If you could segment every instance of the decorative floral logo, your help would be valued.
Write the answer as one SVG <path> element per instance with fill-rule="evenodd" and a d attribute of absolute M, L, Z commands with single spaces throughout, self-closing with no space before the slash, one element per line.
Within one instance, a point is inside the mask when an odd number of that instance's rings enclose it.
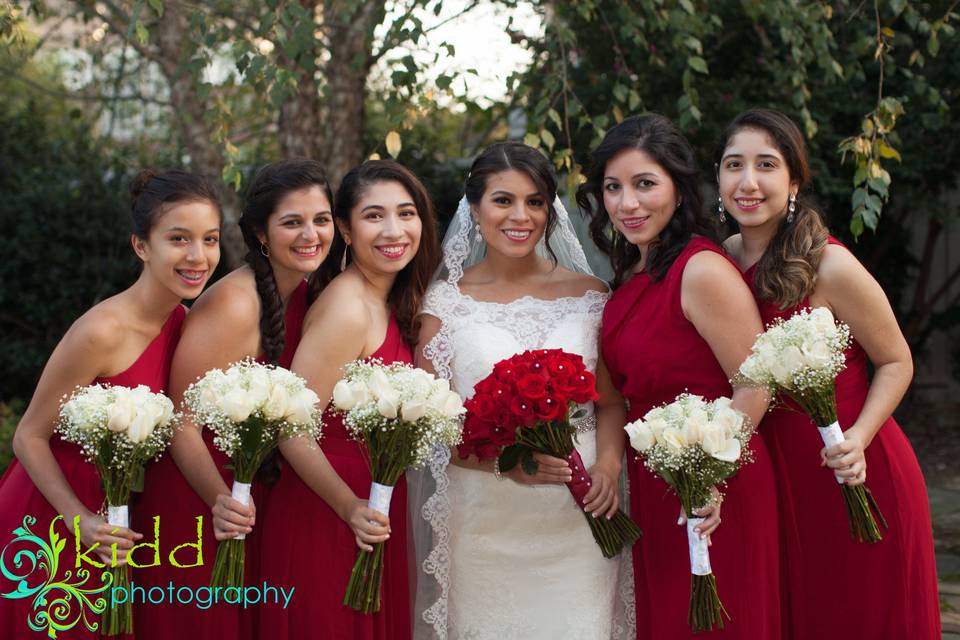
<path fill-rule="evenodd" d="M 0 570 L 5 578 L 16 584 L 16 589 L 0 596 L 10 599 L 31 599 L 32 611 L 27 620 L 29 627 L 35 631 L 46 631 L 48 638 L 57 638 L 57 632 L 71 629 L 82 623 L 88 631 L 96 631 L 100 625 L 96 618 L 106 609 L 107 602 L 103 594 L 110 588 L 110 573 L 105 571 L 100 577 L 103 585 L 95 588 L 85 587 L 92 574 L 86 569 L 67 570 L 59 580 L 59 561 L 66 542 L 54 529 L 63 516 L 54 518 L 49 527 L 49 542 L 34 534 L 29 527 L 37 522 L 35 517 L 28 515 L 23 518 L 23 526 L 13 530 L 14 539 L 5 546 L 0 554 Z"/>

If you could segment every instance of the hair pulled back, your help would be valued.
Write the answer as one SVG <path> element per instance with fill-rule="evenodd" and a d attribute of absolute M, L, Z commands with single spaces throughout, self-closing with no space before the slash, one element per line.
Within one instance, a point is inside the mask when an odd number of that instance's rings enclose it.
<path fill-rule="evenodd" d="M 265 165 L 257 172 L 246 193 L 243 211 L 239 223 L 247 249 L 245 260 L 254 273 L 257 291 L 261 303 L 260 324 L 260 343 L 262 351 L 269 362 L 276 364 L 283 352 L 285 344 L 284 304 L 278 289 L 271 263 L 257 235 L 266 233 L 268 219 L 275 211 L 280 201 L 290 193 L 314 186 L 320 187 L 332 206 L 333 194 L 321 164 L 310 159 L 291 159 Z"/>
<path fill-rule="evenodd" d="M 528 176 L 544 199 L 547 207 L 547 219 L 544 234 L 544 243 L 555 263 L 556 257 L 550 245 L 550 237 L 557 224 L 558 215 L 554 206 L 554 201 L 557 195 L 557 181 L 550 162 L 537 150 L 523 143 L 513 141 L 496 143 L 486 148 L 473 162 L 465 184 L 464 194 L 470 205 L 477 205 L 481 201 L 490 177 L 504 171 L 515 170 Z"/>
<path fill-rule="evenodd" d="M 386 300 L 396 318 L 405 341 L 409 344 L 416 344 L 419 325 L 417 316 L 421 302 L 440 258 L 437 220 L 430 196 L 420 179 L 403 165 L 391 160 L 371 160 L 351 169 L 344 177 L 337 191 L 333 210 L 334 218 L 346 228 L 350 228 L 351 212 L 369 188 L 379 183 L 392 182 L 400 184 L 411 196 L 421 222 L 421 237 L 418 251 L 412 260 L 398 273 Z M 311 301 L 341 272 L 340 266 L 346 252 L 348 264 L 352 259 L 343 237 L 338 233 L 334 239 L 329 256 L 317 273 L 312 283 L 310 295 Z"/>
<path fill-rule="evenodd" d="M 751 129 L 765 133 L 784 158 L 789 172 L 791 182 L 799 185 L 793 222 L 784 217 L 777 232 L 758 263 L 754 278 L 754 288 L 760 298 L 776 304 L 782 309 L 798 305 L 813 291 L 816 283 L 816 276 L 823 250 L 828 245 L 829 231 L 807 193 L 812 181 L 803 134 L 794 122 L 783 113 L 769 109 L 751 109 L 736 116 L 727 127 L 718 141 L 714 154 L 718 169 L 727 146 L 734 136 L 742 130 Z"/>
<path fill-rule="evenodd" d="M 222 222 L 222 214 L 219 197 L 216 187 L 208 180 L 202 176 L 180 170 L 173 170 L 162 172 L 151 169 L 142 169 L 129 181 L 129 190 L 131 201 L 131 213 L 132 233 L 139 238 L 146 240 L 159 219 L 175 204 L 198 201 L 207 201 L 216 208 Z"/>
<path fill-rule="evenodd" d="M 612 158 L 622 151 L 632 149 L 644 151 L 669 174 L 681 203 L 657 239 L 649 248 L 650 253 L 646 260 L 646 269 L 654 280 L 661 280 L 695 233 L 714 241 L 719 240 L 716 224 L 704 209 L 698 168 L 694 152 L 688 141 L 670 120 L 660 114 L 646 114 L 627 118 L 607 132 L 602 141 L 590 154 L 590 167 L 586 175 L 586 181 L 577 189 L 576 200 L 578 205 L 590 218 L 589 227 L 591 236 L 599 248 L 610 257 L 614 275 L 614 287 L 621 285 L 626 275 L 640 260 L 640 250 L 615 229 L 604 206 L 602 189 L 606 167 Z"/>

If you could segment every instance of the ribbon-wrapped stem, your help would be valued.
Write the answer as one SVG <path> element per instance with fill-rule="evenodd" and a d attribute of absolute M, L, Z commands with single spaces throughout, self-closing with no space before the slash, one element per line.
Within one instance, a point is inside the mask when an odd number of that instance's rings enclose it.
<path fill-rule="evenodd" d="M 130 599 L 125 599 L 123 603 L 116 604 L 111 600 L 111 604 L 107 606 L 101 617 L 101 627 L 103 635 L 110 636 L 129 634 L 133 633 L 133 617 Z M 129 527 L 129 512 L 126 504 L 108 504 L 107 523 L 114 527 Z M 127 565 L 115 566 L 111 563 L 109 571 L 111 578 L 111 588 L 129 591 L 130 582 L 129 575 L 129 569 Z"/>
<path fill-rule="evenodd" d="M 567 460 L 573 475 L 572 480 L 566 484 L 578 506 L 582 509 L 585 507 L 585 497 L 592 486 L 592 482 L 581 457 L 574 445 L 574 429 L 567 420 L 559 421 L 540 422 L 534 427 L 517 429 L 516 443 L 531 450 Z M 626 546 L 632 545 L 641 535 L 640 529 L 621 509 L 612 518 L 608 519 L 602 515 L 584 514 L 595 540 L 606 558 L 613 558 Z M 507 470 L 513 466 L 505 467 L 503 457 L 500 461 L 501 470 Z"/>

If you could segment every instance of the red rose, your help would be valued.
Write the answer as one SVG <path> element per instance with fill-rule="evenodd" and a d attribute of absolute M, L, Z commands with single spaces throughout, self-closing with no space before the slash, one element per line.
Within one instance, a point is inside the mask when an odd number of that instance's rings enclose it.
<path fill-rule="evenodd" d="M 566 403 L 558 400 L 552 397 L 547 397 L 534 402 L 534 412 L 539 420 L 545 421 L 560 420 L 564 418 L 566 414 Z"/>
<path fill-rule="evenodd" d="M 535 400 L 543 398 L 547 396 L 547 379 L 542 376 L 530 373 L 518 379 L 516 384 L 516 388 L 520 396 L 528 400 Z"/>
<path fill-rule="evenodd" d="M 596 391 L 596 380 L 593 374 L 587 371 L 585 371 L 575 377 L 574 382 L 575 390 L 571 398 L 578 403 L 582 403 L 598 399 L 598 395 Z"/>
<path fill-rule="evenodd" d="M 517 426 L 528 426 L 534 423 L 537 418 L 534 408 L 534 401 L 519 396 L 513 398 L 510 407 L 511 413 L 517 418 Z"/>

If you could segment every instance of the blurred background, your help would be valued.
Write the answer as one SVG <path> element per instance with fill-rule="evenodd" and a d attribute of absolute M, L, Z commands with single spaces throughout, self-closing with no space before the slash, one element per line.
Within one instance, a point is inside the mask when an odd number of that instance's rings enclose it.
<path fill-rule="evenodd" d="M 916 378 L 896 415 L 913 442 L 928 480 L 942 583 L 945 630 L 960 629 L 960 472 L 960 193 L 957 182 L 960 167 L 960 58 L 958 1 L 876 0 L 825 2 L 567 0 L 563 2 L 496 0 L 100 0 L 0 1 L 0 351 L 0 468 L 11 456 L 9 440 L 49 353 L 72 321 L 88 307 L 132 283 L 139 267 L 129 246 L 126 181 L 139 167 L 185 167 L 220 180 L 228 225 L 219 276 L 242 261 L 243 248 L 235 227 L 243 188 L 260 163 L 302 155 L 322 160 L 335 184 L 353 166 L 369 157 L 396 157 L 427 183 L 444 224 L 455 210 L 470 161 L 485 145 L 512 138 L 538 147 L 554 161 L 566 196 L 577 186 L 589 150 L 611 125 L 634 113 L 658 111 L 678 123 L 699 151 L 707 202 L 714 202 L 713 143 L 726 123 L 740 111 L 756 105 L 789 113 L 806 133 L 819 202 L 833 232 L 866 264 L 888 294 L 916 359 Z M 598 272 L 609 273 L 602 257 L 591 251 Z"/>

